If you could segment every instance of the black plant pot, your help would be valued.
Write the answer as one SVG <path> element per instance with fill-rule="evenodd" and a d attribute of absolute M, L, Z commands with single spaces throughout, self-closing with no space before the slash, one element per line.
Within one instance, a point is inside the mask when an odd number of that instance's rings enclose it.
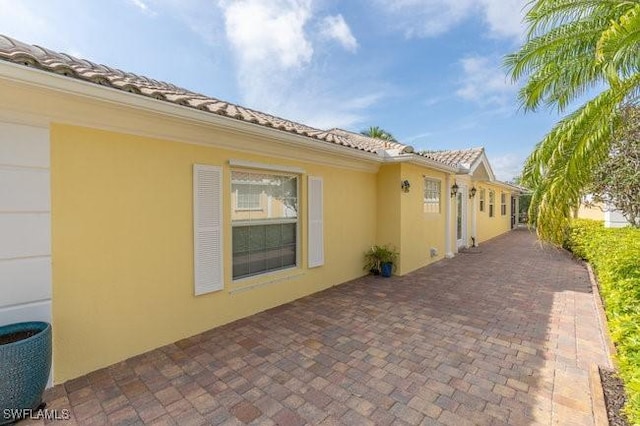
<path fill-rule="evenodd" d="M 50 374 L 52 348 L 51 339 L 51 325 L 45 322 L 23 322 L 0 327 L 0 426 L 17 420 L 16 415 L 21 410 L 37 409 L 42 404 L 42 396 Z"/>

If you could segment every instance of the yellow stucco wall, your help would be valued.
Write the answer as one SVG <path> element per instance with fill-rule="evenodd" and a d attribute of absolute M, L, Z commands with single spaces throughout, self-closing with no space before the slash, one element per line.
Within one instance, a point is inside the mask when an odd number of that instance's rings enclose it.
<path fill-rule="evenodd" d="M 377 175 L 377 205 L 376 244 L 383 245 L 388 244 L 394 247 L 399 251 L 401 250 L 401 211 L 400 209 L 402 193 L 400 189 L 401 179 L 401 164 L 389 164 L 381 167 Z M 396 273 L 399 273 L 405 253 L 400 252 L 400 258 L 397 267 Z"/>
<path fill-rule="evenodd" d="M 577 213 L 577 217 L 583 219 L 588 219 L 600 221 L 604 221 L 605 217 L 603 207 L 604 209 L 603 203 L 599 203 L 591 207 L 588 207 L 583 204 L 581 204 L 579 208 Z"/>
<path fill-rule="evenodd" d="M 402 260 L 397 272 L 401 276 L 442 258 L 445 254 L 445 223 L 446 201 L 445 173 L 406 163 L 401 165 L 401 179 L 411 181 L 411 190 L 407 193 L 401 193 L 401 232 L 402 238 L 400 249 L 402 256 Z M 441 181 L 440 213 L 424 213 L 424 180 L 424 176 Z M 434 257 L 430 256 L 430 248 L 435 248 L 438 254 Z M 400 178 L 396 183 L 397 189 L 400 185 Z"/>
<path fill-rule="evenodd" d="M 53 310 L 55 383 L 59 383 L 132 356 L 363 275 L 361 254 L 376 241 L 377 179 L 376 174 L 246 154 L 208 147 L 59 124 L 51 126 Z M 234 283 L 231 279 L 230 172 L 229 158 L 304 168 L 305 174 L 324 177 L 325 206 L 324 210 L 325 266 L 306 269 L 306 175 L 300 179 L 300 267 Z M 216 293 L 194 297 L 193 283 L 192 167 L 194 163 L 221 165 L 224 169 L 224 235 L 225 289 Z M 243 141 L 235 135 L 239 147 Z"/>
<path fill-rule="evenodd" d="M 509 191 L 502 187 L 488 183 L 484 182 L 476 184 L 477 192 L 476 197 L 479 198 L 481 189 L 486 189 L 485 210 L 479 211 L 479 201 L 476 201 L 476 211 L 477 243 L 481 243 L 508 231 L 511 229 L 511 195 Z M 489 191 L 495 191 L 494 217 L 489 216 Z M 506 193 L 506 215 L 501 214 L 501 193 Z"/>

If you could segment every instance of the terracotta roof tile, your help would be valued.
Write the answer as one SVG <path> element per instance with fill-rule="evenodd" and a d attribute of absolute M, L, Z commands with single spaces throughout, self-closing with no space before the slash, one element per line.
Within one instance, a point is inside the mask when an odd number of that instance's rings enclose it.
<path fill-rule="evenodd" d="M 328 131 L 346 139 L 351 147 L 356 147 L 360 149 L 375 151 L 382 149 L 395 149 L 402 150 L 408 146 L 400 143 L 373 138 L 360 134 L 341 129 L 335 128 Z"/>
<path fill-rule="evenodd" d="M 321 141 L 340 145 L 374 153 L 380 148 L 380 144 L 355 140 L 348 140 L 348 136 L 334 134 L 281 118 L 226 102 L 181 88 L 174 85 L 105 66 L 37 46 L 27 44 L 0 34 L 0 59 L 10 62 L 31 67 L 104 86 L 177 104 L 283 131 L 309 137 Z"/>
<path fill-rule="evenodd" d="M 468 168 L 484 153 L 484 148 L 480 147 L 460 150 L 443 150 L 423 151 L 419 154 L 439 162 L 460 167 Z"/>
<path fill-rule="evenodd" d="M 414 151 L 408 145 L 376 139 L 341 129 L 322 130 L 230 103 L 181 88 L 177 86 L 132 73 L 126 72 L 37 46 L 24 43 L 6 36 L 0 35 L 0 60 L 35 68 L 100 85 L 192 108 L 278 130 L 304 136 L 324 142 L 343 146 L 367 152 L 376 153 L 381 150 L 395 150 L 399 153 L 409 153 Z M 482 151 L 481 147 L 469 150 L 421 152 L 417 154 L 449 166 L 472 163 Z"/>

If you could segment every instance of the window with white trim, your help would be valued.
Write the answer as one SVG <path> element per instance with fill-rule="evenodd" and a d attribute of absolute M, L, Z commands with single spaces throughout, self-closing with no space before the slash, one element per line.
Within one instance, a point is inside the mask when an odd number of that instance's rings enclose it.
<path fill-rule="evenodd" d="M 423 213 L 440 213 L 441 185 L 440 180 L 424 177 L 424 182 Z"/>
<path fill-rule="evenodd" d="M 506 215 L 507 206 L 506 203 L 506 195 L 505 193 L 501 193 L 501 215 L 504 216 Z"/>
<path fill-rule="evenodd" d="M 484 189 L 480 189 L 479 198 L 479 211 L 484 212 L 485 210 L 486 190 Z"/>
<path fill-rule="evenodd" d="M 231 170 L 232 196 L 236 196 L 233 192 L 251 194 L 241 202 L 238 198 L 232 205 L 232 236 L 233 280 L 296 266 L 298 261 L 298 176 L 286 173 Z M 255 194 L 259 195 L 260 207 L 254 208 L 257 204 Z"/>
<path fill-rule="evenodd" d="M 495 215 L 494 209 L 495 201 L 495 191 L 491 190 L 490 192 L 489 190 L 489 217 L 494 217 Z"/>

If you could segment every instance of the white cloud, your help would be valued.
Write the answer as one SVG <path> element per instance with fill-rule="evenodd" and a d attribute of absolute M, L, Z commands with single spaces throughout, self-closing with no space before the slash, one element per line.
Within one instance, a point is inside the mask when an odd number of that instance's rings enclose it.
<path fill-rule="evenodd" d="M 29 43 L 36 42 L 40 42 L 40 40 L 47 39 L 53 32 L 51 27 L 47 20 L 36 11 L 36 8 L 31 7 L 25 2 L 17 2 L 13 0 L 0 0 L 0 10 L 3 10 L 0 14 L 0 33 Z"/>
<path fill-rule="evenodd" d="M 475 0 L 458 0 L 454 1 L 444 0 L 398 0 L 394 1 L 380 0 L 375 0 L 375 2 L 384 12 L 388 14 L 393 21 L 397 25 L 398 29 L 402 29 L 407 37 L 427 37 L 439 35 L 445 32 L 468 16 L 470 10 L 474 8 Z"/>
<path fill-rule="evenodd" d="M 516 89 L 516 86 L 510 82 L 500 65 L 500 59 L 496 57 L 473 56 L 464 58 L 460 61 L 463 69 L 463 77 L 460 82 L 460 86 L 456 93 L 460 98 L 486 105 L 492 104 L 497 105 L 504 105 L 509 101 Z"/>
<path fill-rule="evenodd" d="M 500 156 L 490 158 L 490 162 L 495 175 L 498 180 L 508 181 L 521 174 L 522 169 L 524 162 L 524 158 L 513 153 L 508 153 Z"/>
<path fill-rule="evenodd" d="M 330 39 L 333 39 L 337 41 L 347 50 L 354 53 L 358 48 L 358 44 L 356 39 L 353 35 L 348 25 L 345 21 L 342 15 L 339 14 L 335 16 L 328 16 L 323 19 L 321 23 L 322 27 L 321 31 L 324 36 Z"/>
<path fill-rule="evenodd" d="M 422 103 L 425 107 L 431 107 L 439 104 L 447 100 L 448 96 L 432 96 L 434 97 L 429 97 L 425 99 Z"/>
<path fill-rule="evenodd" d="M 225 27 L 228 40 L 243 67 L 258 65 L 268 62 L 273 62 L 285 68 L 297 68 L 308 63 L 313 55 L 313 47 L 305 35 L 304 28 L 311 15 L 311 4 L 309 0 L 236 0 L 220 2 L 225 18 Z"/>
<path fill-rule="evenodd" d="M 149 14 L 154 14 L 154 13 L 149 7 L 145 1 L 141 0 L 129 0 L 130 3 L 139 9 L 144 13 Z"/>
<path fill-rule="evenodd" d="M 403 31 L 407 37 L 430 37 L 440 35 L 450 30 L 464 21 L 475 16 L 479 15 L 488 27 L 490 36 L 521 39 L 524 28 L 522 23 L 523 9 L 528 0 L 397 0 L 393 1 L 381 0 L 374 0 L 377 7 L 381 9 L 396 26 L 398 30 Z"/>
<path fill-rule="evenodd" d="M 154 9 L 154 15 L 161 15 L 168 16 L 179 21 L 211 47 L 218 48 L 225 41 L 224 32 L 224 23 L 220 11 L 212 0 L 141 0 L 149 7 Z M 139 0 L 128 0 L 134 2 Z"/>
<path fill-rule="evenodd" d="M 489 27 L 491 36 L 507 38 L 512 37 L 519 39 L 523 37 L 525 28 L 523 21 L 528 0 L 480 0 L 483 7 L 485 21 Z"/>
<path fill-rule="evenodd" d="M 330 17 L 325 23 L 330 32 L 326 34 L 314 34 L 306 28 L 317 28 L 318 23 L 310 0 L 237 0 L 218 2 L 224 16 L 226 36 L 237 66 L 237 79 L 243 104 L 253 108 L 322 128 L 338 126 L 348 127 L 363 120 L 363 111 L 380 98 L 379 92 L 365 92 L 365 87 L 345 89 L 322 61 L 323 57 L 317 58 L 314 44 L 327 37 L 338 40 L 346 49 L 357 49 L 357 43 L 345 21 L 340 15 Z"/>
<path fill-rule="evenodd" d="M 431 131 L 426 131 L 421 133 L 413 135 L 403 138 L 403 142 L 408 144 L 417 143 L 421 145 L 428 143 L 428 138 L 432 137 L 435 133 Z"/>
<path fill-rule="evenodd" d="M 39 45 L 57 51 L 69 53 L 76 55 L 82 51 L 75 46 L 77 41 L 72 37 L 73 32 L 60 31 L 60 28 L 73 27 L 76 16 L 64 13 L 54 14 L 47 8 L 54 7 L 50 2 L 39 4 L 34 2 L 7 0 L 0 0 L 0 33 L 26 43 Z M 92 58 L 84 56 L 87 60 Z"/>

